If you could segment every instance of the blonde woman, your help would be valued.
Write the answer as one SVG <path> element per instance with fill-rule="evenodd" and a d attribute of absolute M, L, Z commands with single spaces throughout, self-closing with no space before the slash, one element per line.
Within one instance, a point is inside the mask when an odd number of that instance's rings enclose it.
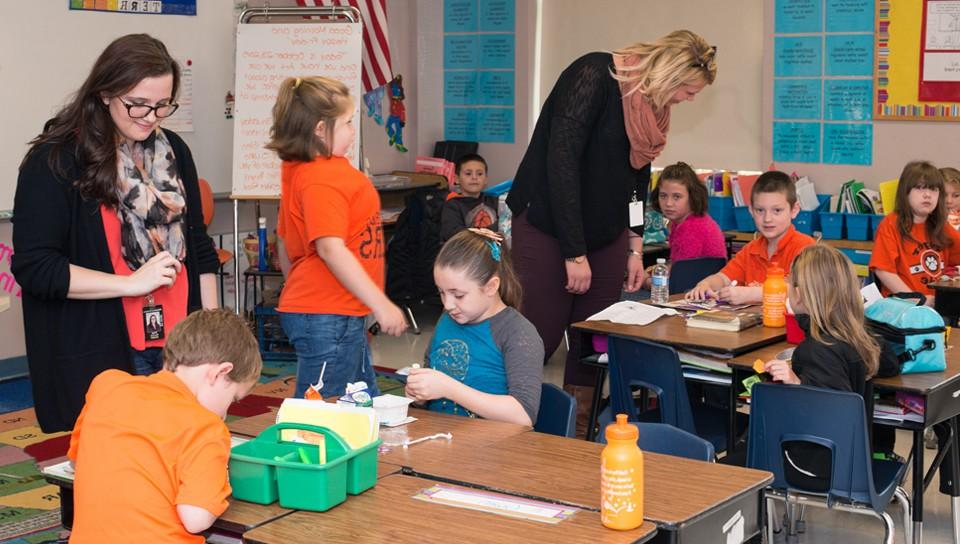
<path fill-rule="evenodd" d="M 566 327 L 619 300 L 622 288 L 635 292 L 643 282 L 641 227 L 630 225 L 628 209 L 631 200 L 645 201 L 650 174 L 650 163 L 665 147 L 672 105 L 691 100 L 716 78 L 716 49 L 695 33 L 681 29 L 649 43 L 637 43 L 611 53 L 590 53 L 578 58 L 562 73 L 543 106 L 530 143 L 516 175 L 507 202 L 514 214 L 512 251 L 524 293 L 522 312 L 536 327 L 543 340 L 548 358 L 556 348 Z M 578 418 L 582 429 L 592 393 L 593 370 L 578 363 L 578 343 L 572 334 L 564 382 L 573 391 L 584 414 Z"/>

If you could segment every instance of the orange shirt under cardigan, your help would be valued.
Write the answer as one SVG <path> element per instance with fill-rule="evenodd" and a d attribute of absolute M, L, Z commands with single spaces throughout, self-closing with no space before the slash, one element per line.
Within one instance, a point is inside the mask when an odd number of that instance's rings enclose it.
<path fill-rule="evenodd" d="M 230 437 L 227 427 L 217 415 L 203 407 L 183 382 L 172 373 L 165 370 L 151 376 L 133 376 L 118 370 L 108 370 L 96 376 L 87 393 L 85 405 L 72 432 L 68 456 L 75 464 L 74 500 L 75 514 L 70 543 L 75 544 L 94 543 L 98 544 L 138 542 L 203 543 L 204 537 L 187 533 L 177 514 L 176 505 L 183 504 L 200 507 L 219 517 L 226 509 L 231 491 L 227 470 L 230 451 Z"/>
<path fill-rule="evenodd" d="M 792 224 L 778 242 L 776 249 L 772 257 L 768 257 L 768 240 L 761 236 L 745 245 L 727 264 L 721 271 L 731 281 L 737 281 L 739 286 L 749 286 L 763 283 L 766 278 L 767 270 L 772 262 L 777 262 L 787 274 L 795 257 L 807 246 L 816 242 L 813 238 L 797 231 Z"/>
<path fill-rule="evenodd" d="M 960 232 L 946 225 L 944 231 L 953 243 L 952 247 L 936 250 L 927 243 L 925 223 L 913 224 L 911 235 L 915 241 L 904 238 L 897 227 L 897 213 L 891 213 L 881 223 L 875 235 L 874 247 L 869 266 L 871 270 L 878 270 L 895 273 L 913 291 L 928 295 L 935 294 L 928 284 L 938 280 L 943 274 L 944 266 L 960 264 Z M 881 285 L 883 295 L 888 295 L 892 292 L 885 286 Z"/>
<path fill-rule="evenodd" d="M 283 161 L 282 166 L 281 201 L 278 219 L 278 234 L 282 238 L 291 266 L 278 306 L 280 312 L 361 316 L 371 313 L 370 309 L 340 283 L 317 253 L 315 240 L 325 237 L 339 237 L 381 291 L 384 286 L 384 260 L 385 248 L 381 222 L 379 196 L 370 180 L 342 157 L 318 158 L 311 162 Z"/>

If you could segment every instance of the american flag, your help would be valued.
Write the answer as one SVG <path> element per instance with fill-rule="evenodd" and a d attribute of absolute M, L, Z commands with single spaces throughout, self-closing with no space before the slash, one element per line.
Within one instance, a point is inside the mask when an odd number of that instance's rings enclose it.
<path fill-rule="evenodd" d="M 388 83 L 393 79 L 389 46 L 386 10 L 386 0 L 297 0 L 299 5 L 325 7 L 336 6 L 357 8 L 361 13 L 363 24 L 362 78 L 363 92 L 366 93 Z"/>

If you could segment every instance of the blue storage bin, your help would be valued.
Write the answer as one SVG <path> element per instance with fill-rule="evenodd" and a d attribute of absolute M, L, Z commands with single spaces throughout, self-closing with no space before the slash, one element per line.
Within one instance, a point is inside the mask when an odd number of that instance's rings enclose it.
<path fill-rule="evenodd" d="M 732 197 L 716 196 L 708 196 L 709 204 L 709 214 L 718 224 L 721 230 L 732 230 L 736 228 L 736 223 Z"/>
<path fill-rule="evenodd" d="M 828 211 L 831 195 L 827 194 L 818 194 L 817 197 L 820 203 L 817 209 L 808 211 L 802 209 L 793 221 L 794 226 L 798 231 L 811 236 L 815 231 L 821 231 L 821 225 L 820 214 L 825 211 Z"/>
<path fill-rule="evenodd" d="M 756 228 L 754 220 L 749 206 L 735 206 L 733 209 L 735 218 L 736 230 L 743 232 L 755 232 Z"/>
<path fill-rule="evenodd" d="M 821 212 L 820 216 L 822 236 L 825 239 L 844 239 L 844 218 L 845 214 L 841 213 L 825 212 Z"/>
<path fill-rule="evenodd" d="M 882 214 L 874 214 L 870 216 L 871 232 L 871 236 L 874 240 L 876 237 L 876 233 L 879 226 L 882 221 L 886 216 Z"/>
<path fill-rule="evenodd" d="M 863 241 L 869 240 L 871 232 L 870 225 L 871 214 L 859 214 L 847 213 L 845 218 L 846 226 L 846 235 L 848 240 Z"/>
<path fill-rule="evenodd" d="M 839 248 L 839 251 L 845 255 L 856 265 L 869 265 L 872 252 L 869 250 L 863 250 L 844 248 Z"/>

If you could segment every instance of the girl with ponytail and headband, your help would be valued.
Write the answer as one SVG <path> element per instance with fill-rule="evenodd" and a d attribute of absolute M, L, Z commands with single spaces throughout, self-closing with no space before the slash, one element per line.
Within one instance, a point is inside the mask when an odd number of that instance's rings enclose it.
<path fill-rule="evenodd" d="M 692 31 L 679 30 L 650 42 L 639 42 L 612 52 L 591 52 L 572 62 L 560 75 L 544 105 L 506 201 L 513 213 L 512 250 L 524 295 L 523 313 L 535 326 L 544 342 L 547 356 L 552 356 L 569 324 L 580 321 L 620 300 L 622 290 L 635 293 L 641 286 L 645 277 L 642 259 L 642 203 L 646 200 L 652 162 L 666 146 L 672 107 L 692 100 L 706 87 L 714 82 L 717 74 L 716 48 Z M 564 387 L 578 399 L 578 435 L 585 433 L 587 414 L 592 400 L 596 369 L 580 364 L 579 334 L 571 334 L 564 378 Z"/>
<path fill-rule="evenodd" d="M 438 322 L 425 359 L 427 368 L 414 368 L 410 372 L 406 386 L 406 395 L 436 411 L 522 424 L 530 427 L 536 422 L 542 383 L 543 344 L 534 327 L 518 312 L 521 296 L 520 287 L 500 235 L 487 229 L 470 228 L 454 235 L 442 248 L 435 261 L 434 276 L 445 311 Z"/>

